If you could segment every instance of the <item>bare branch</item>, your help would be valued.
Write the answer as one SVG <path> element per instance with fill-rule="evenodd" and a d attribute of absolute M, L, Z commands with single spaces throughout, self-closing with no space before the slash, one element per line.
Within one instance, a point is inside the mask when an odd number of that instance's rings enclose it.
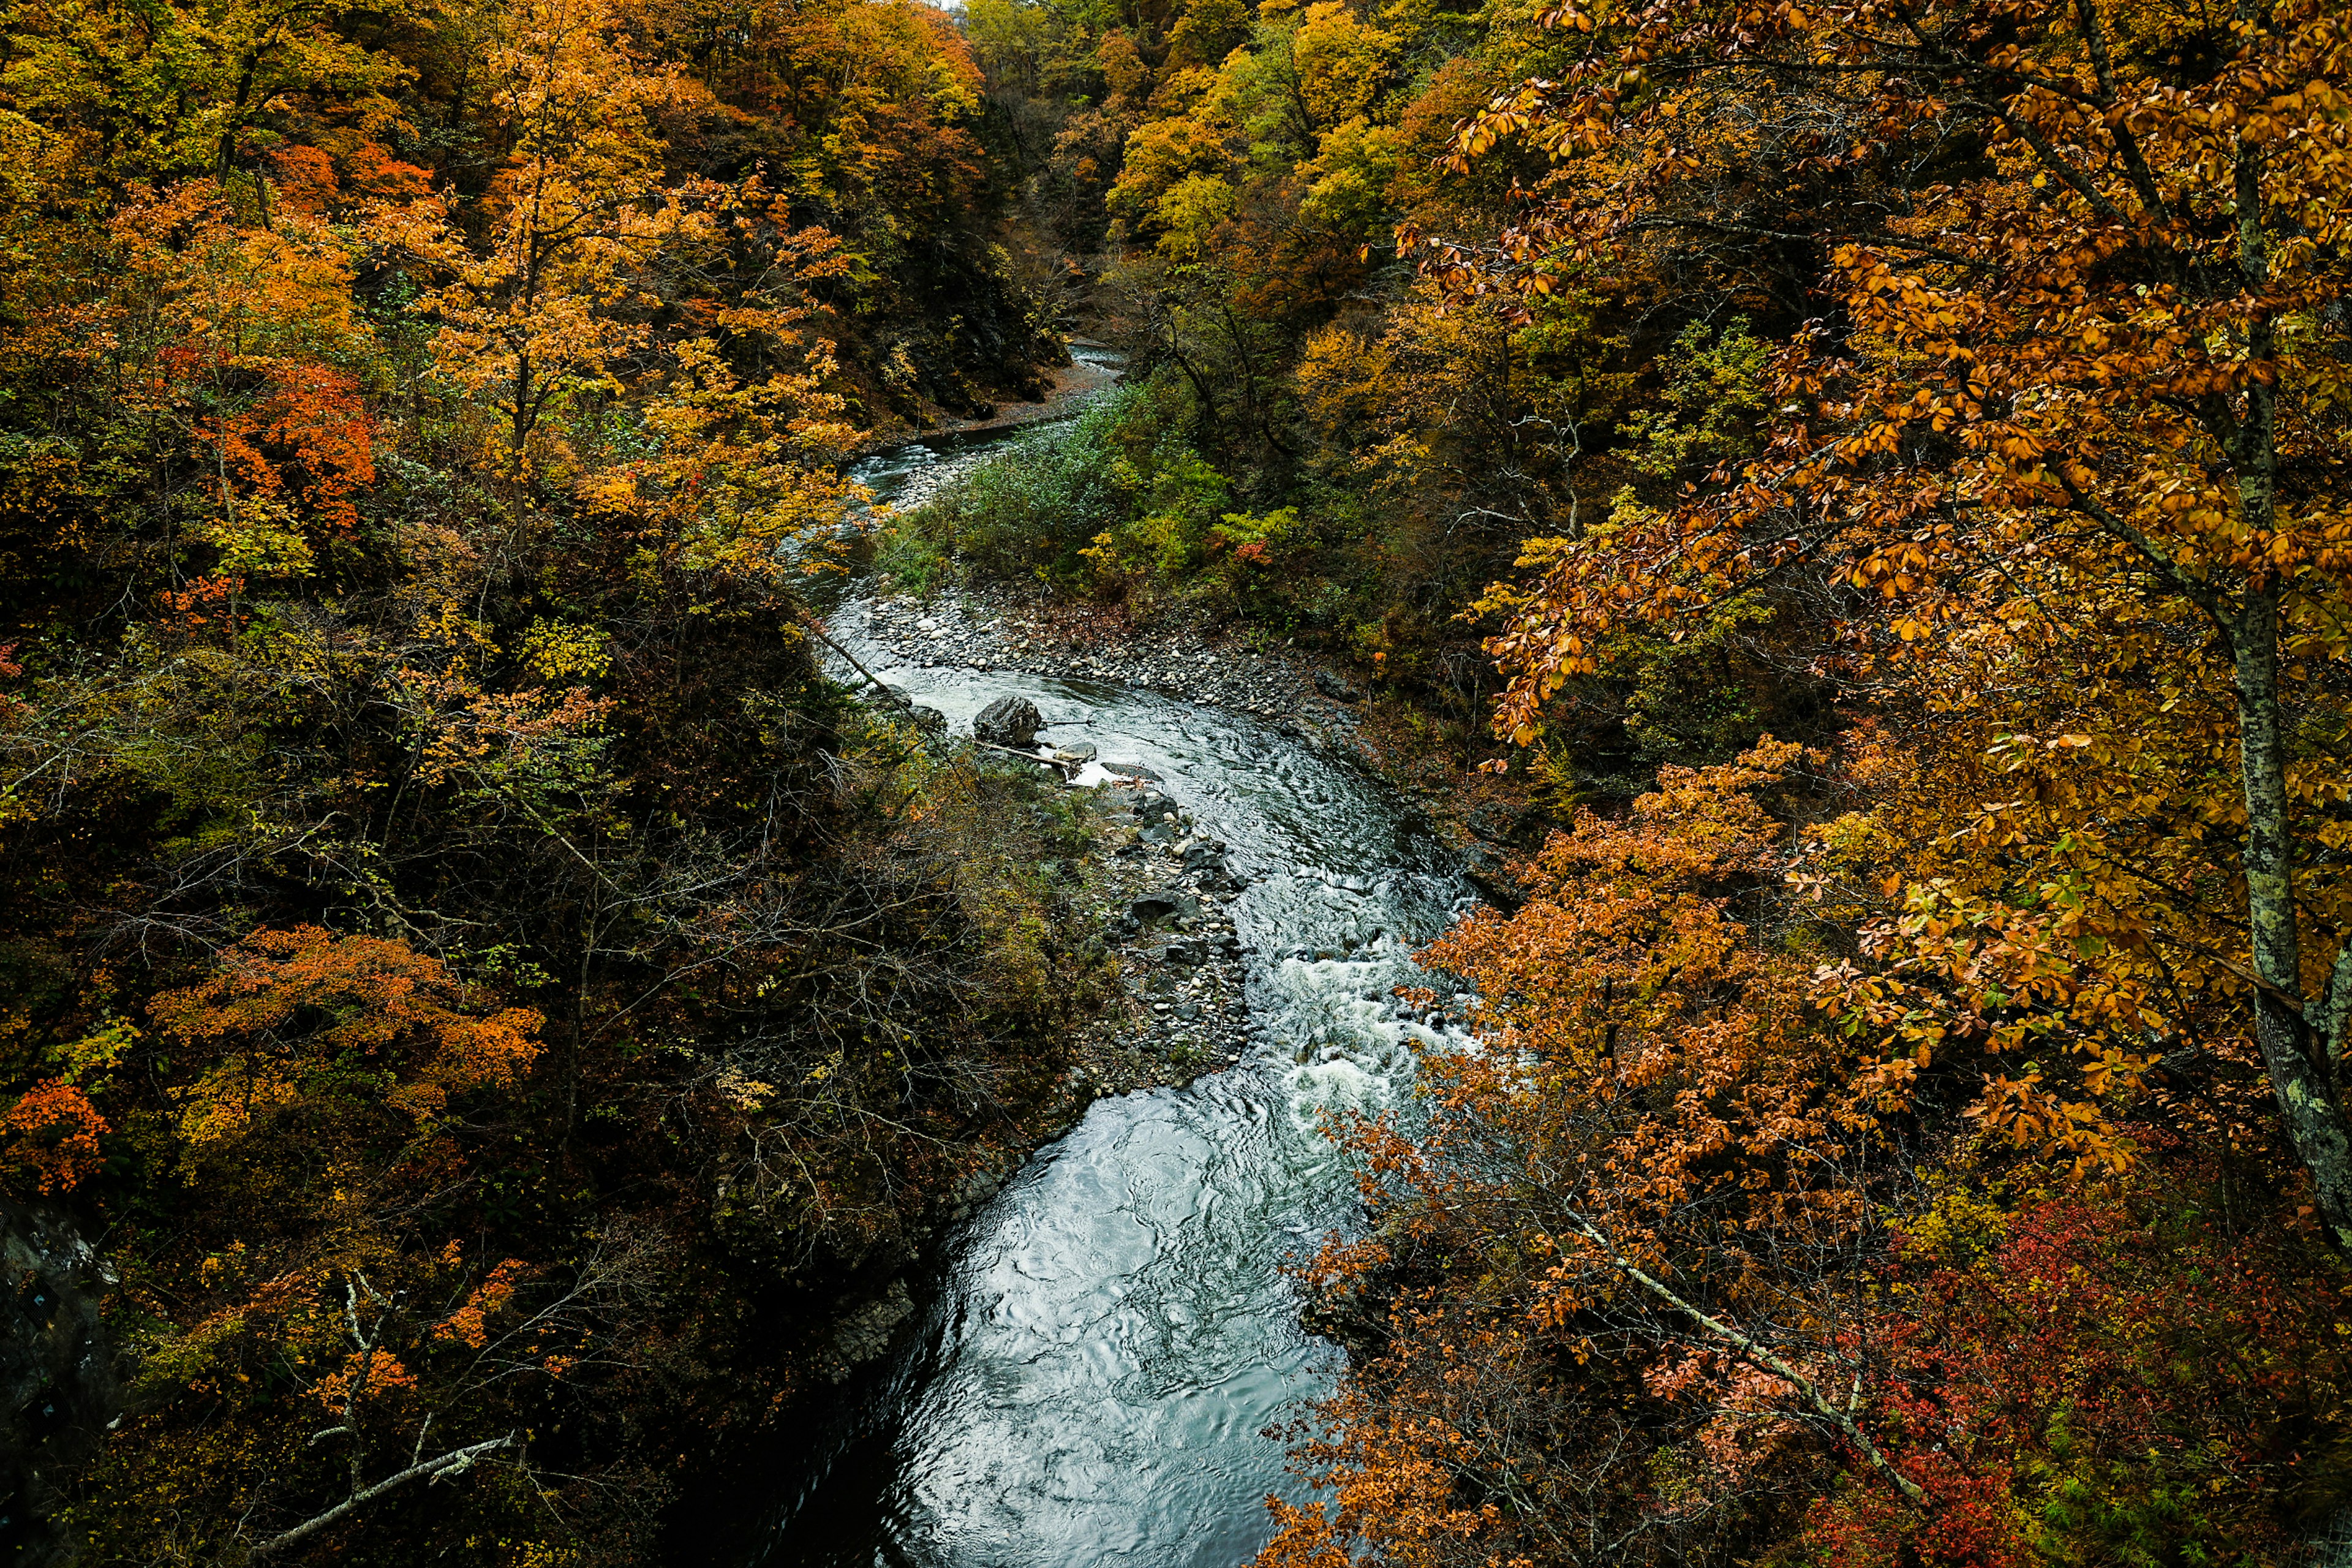
<path fill-rule="evenodd" d="M 1602 1234 L 1580 1215 L 1568 1216 L 1612 1268 L 1691 1320 L 1754 1366 L 1789 1383 L 1814 1412 L 1832 1424 L 1874 1468 L 1888 1479 L 1914 1504 L 1925 1504 L 1927 1496 L 1919 1485 L 1899 1471 L 1854 1421 L 1849 1408 L 1842 1409 L 1813 1384 L 1770 1350 L 1692 1304 L 1629 1259 L 1617 1253 Z"/>
<path fill-rule="evenodd" d="M 271 1556 L 301 1542 L 349 1516 L 373 1500 L 415 1479 L 439 1479 L 463 1473 L 484 1455 L 517 1445 L 518 1437 L 512 1434 L 455 1449 L 412 1466 L 350 1496 L 343 1502 L 255 1546 L 250 1554 L 255 1560 Z"/>

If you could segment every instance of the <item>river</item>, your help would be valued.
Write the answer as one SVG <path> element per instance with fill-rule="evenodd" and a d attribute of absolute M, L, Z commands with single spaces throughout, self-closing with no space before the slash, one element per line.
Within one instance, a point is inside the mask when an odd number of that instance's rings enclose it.
<path fill-rule="evenodd" d="M 772 1568 L 1234 1568 L 1271 1533 L 1265 1496 L 1295 1491 L 1276 1427 L 1331 1384 L 1339 1352 L 1302 1330 L 1281 1261 L 1357 1218 L 1350 1172 L 1318 1129 L 1325 1110 L 1391 1104 L 1411 1082 L 1410 1037 L 1439 1037 L 1394 1011 L 1389 988 L 1421 977 L 1409 955 L 1456 917 L 1472 895 L 1414 809 L 1387 789 L 1256 720 L 1135 689 L 1001 671 L 902 667 L 863 635 L 864 605 L 853 597 L 835 614 L 835 636 L 881 675 L 962 729 L 995 696 L 1027 695 L 1048 718 L 1047 734 L 1093 741 L 1105 760 L 1141 762 L 1221 839 L 1248 887 L 1232 911 L 1249 958 L 1252 1044 L 1240 1064 L 1186 1087 L 1098 1100 L 947 1242 L 922 1314 L 892 1359 L 853 1382 L 835 1425 L 811 1434 L 805 1463 L 775 1478 L 774 1522 L 751 1562 Z M 903 447 L 865 461 L 856 472 L 884 500 L 979 460 L 991 438 Z"/>

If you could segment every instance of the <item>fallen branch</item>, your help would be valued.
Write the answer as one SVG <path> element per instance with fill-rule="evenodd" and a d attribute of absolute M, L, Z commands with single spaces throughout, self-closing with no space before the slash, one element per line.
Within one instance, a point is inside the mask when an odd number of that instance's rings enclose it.
<path fill-rule="evenodd" d="M 813 613 L 803 610 L 802 618 L 805 627 L 843 658 L 856 670 L 892 701 L 911 714 L 915 706 L 910 700 L 878 679 L 854 656 L 831 637 Z"/>
<path fill-rule="evenodd" d="M 1832 1423 L 1873 1467 L 1892 1481 L 1913 1504 L 1926 1504 L 1925 1490 L 1897 1469 L 1853 1420 L 1849 1409 L 1841 1409 L 1811 1382 L 1768 1348 L 1690 1303 L 1631 1260 L 1616 1253 L 1601 1232 L 1580 1215 L 1570 1215 L 1571 1221 L 1598 1249 L 1608 1265 L 1692 1320 L 1752 1365 L 1790 1384 L 1819 1415 Z"/>
<path fill-rule="evenodd" d="M 436 1479 L 463 1473 L 482 1455 L 515 1445 L 515 1436 L 509 1435 L 461 1447 L 414 1465 L 373 1485 L 354 1492 L 340 1504 L 253 1547 L 249 1557 L 260 1560 L 292 1546 L 347 1517 L 372 1501 L 409 1482 L 420 1479 Z"/>
<path fill-rule="evenodd" d="M 803 612 L 803 622 L 809 630 L 893 702 L 911 715 L 917 706 L 897 690 L 883 682 L 838 643 L 835 641 L 812 615 Z M 1066 778 L 1075 776 L 1075 770 L 1055 759 L 1015 748 L 982 741 L 975 738 L 970 743 L 978 748 L 989 750 L 1033 763 L 1054 766 L 1060 770 Z"/>

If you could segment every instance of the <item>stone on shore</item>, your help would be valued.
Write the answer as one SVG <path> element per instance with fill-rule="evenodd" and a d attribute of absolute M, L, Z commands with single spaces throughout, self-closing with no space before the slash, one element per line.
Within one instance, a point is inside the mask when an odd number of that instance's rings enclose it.
<path fill-rule="evenodd" d="M 1318 690 L 1331 700 L 1351 704 L 1360 702 L 1364 694 L 1344 678 L 1330 670 L 1318 668 L 1313 672 L 1312 680 Z"/>
<path fill-rule="evenodd" d="M 1201 910 L 1200 900 L 1188 894 L 1170 892 L 1150 893 L 1131 901 L 1129 911 L 1129 917 L 1138 922 L 1148 923 L 1167 920 L 1198 917 Z"/>
<path fill-rule="evenodd" d="M 1036 732 L 1044 724 L 1043 717 L 1033 702 L 1024 698 L 1006 697 L 995 700 L 981 710 L 972 722 L 974 738 L 985 743 L 1024 749 L 1034 744 Z"/>

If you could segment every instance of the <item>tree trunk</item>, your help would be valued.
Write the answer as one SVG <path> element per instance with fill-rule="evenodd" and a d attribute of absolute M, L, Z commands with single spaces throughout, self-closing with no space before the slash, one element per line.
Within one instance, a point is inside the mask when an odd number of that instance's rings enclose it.
<path fill-rule="evenodd" d="M 2299 916 L 2294 891 L 2294 851 L 2286 779 L 2286 740 L 2278 689 L 2281 584 L 2257 571 L 2249 581 L 2230 633 L 2240 728 L 2242 773 L 2248 818 L 2242 860 L 2246 880 L 2250 938 L 2256 973 L 2266 984 L 2257 994 L 2257 1039 L 2291 1144 L 2312 1179 L 2315 1205 L 2334 1246 L 2352 1255 L 2352 1136 L 2340 1100 L 2331 1058 L 2333 1040 L 2315 1038 L 2302 984 Z M 2250 538 L 2260 541 L 2276 527 L 2276 405 L 2274 385 L 2257 377 L 2247 385 L 2242 417 L 2217 431 L 2234 468 L 2241 516 Z M 2241 140 L 2233 171 L 2238 206 L 2238 268 L 2246 289 L 2258 292 L 2268 279 L 2268 239 L 2263 186 L 2263 153 L 2260 144 Z M 2268 363 L 2275 353 L 2275 323 L 2260 311 L 2248 325 L 2247 348 L 2252 361 Z M 2258 0 L 2240 0 L 2242 18 L 2259 9 Z M 2323 998 L 2316 1011 L 2325 1014 L 2333 998 Z"/>
<path fill-rule="evenodd" d="M 2294 854 L 2287 795 L 2284 721 L 2277 690 L 2279 593 L 2275 586 L 2250 590 L 2231 632 L 2243 787 L 2248 817 L 2242 860 L 2246 881 L 2250 935 L 2255 971 L 2265 984 L 2257 994 L 2257 1038 L 2290 1142 L 2312 1179 L 2315 1205 L 2335 1246 L 2352 1255 L 2352 1136 L 2326 1059 L 2327 1043 L 2315 1040 L 2302 1008 L 2300 932 L 2294 889 Z"/>

